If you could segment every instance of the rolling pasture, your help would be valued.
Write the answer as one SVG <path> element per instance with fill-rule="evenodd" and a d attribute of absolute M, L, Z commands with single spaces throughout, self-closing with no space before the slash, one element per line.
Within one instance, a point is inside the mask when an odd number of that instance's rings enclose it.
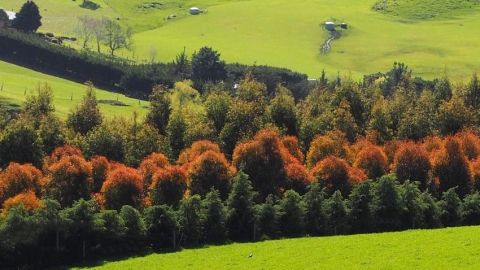
<path fill-rule="evenodd" d="M 0 101 L 13 105 L 21 105 L 29 94 L 37 94 L 36 89 L 39 83 L 48 83 L 52 88 L 54 95 L 53 103 L 55 107 L 55 113 L 61 118 L 65 119 L 72 108 L 81 101 L 85 90 L 85 85 L 80 84 L 48 75 L 5 62 L 0 61 L 0 86 L 3 88 L 0 92 Z M 149 106 L 147 101 L 140 102 L 136 99 L 132 99 L 119 94 L 98 89 L 96 89 L 97 100 L 111 100 L 123 102 L 126 106 L 115 106 L 107 104 L 99 104 L 101 111 L 106 117 L 112 117 L 116 116 L 129 118 L 133 116 L 133 111 L 136 110 L 141 120 L 145 116 Z"/>
<path fill-rule="evenodd" d="M 390 233 L 327 237 L 291 239 L 253 243 L 235 244 L 197 249 L 189 249 L 173 253 L 157 254 L 120 261 L 112 262 L 104 262 L 100 266 L 88 268 L 73 268 L 77 269 L 114 270 L 133 269 L 477 269 L 480 265 L 478 258 L 480 254 L 480 227 L 464 227 L 430 230 L 418 230 Z"/>
<path fill-rule="evenodd" d="M 133 52 L 119 51 L 118 56 L 134 56 L 140 59 L 150 59 L 150 52 L 155 48 L 157 61 L 172 61 L 185 47 L 188 55 L 203 46 L 209 46 L 221 53 L 221 57 L 228 62 L 238 62 L 248 64 L 264 64 L 288 68 L 305 73 L 312 77 L 319 77 L 323 68 L 331 78 L 340 72 L 342 76 L 355 76 L 389 70 L 395 61 L 406 63 L 415 75 L 430 79 L 441 76 L 445 71 L 455 81 L 470 79 L 472 72 L 479 70 L 480 51 L 476 48 L 480 41 L 480 36 L 473 34 L 480 23 L 480 1 L 388 0 L 312 0 L 298 1 L 276 0 L 246 0 L 242 1 L 224 0 L 175 1 L 129 0 L 92 0 L 96 8 L 81 8 L 82 1 L 46 0 L 37 0 L 43 19 L 43 25 L 40 30 L 72 35 L 79 15 L 106 16 L 133 27 L 135 31 L 135 44 Z M 325 22 L 333 20 L 337 23 L 348 22 L 349 30 L 341 31 L 342 37 L 332 42 L 331 50 L 326 54 L 320 54 L 320 47 L 330 34 L 320 26 Z M 18 10 L 24 0 L 0 0 L 0 7 Z M 205 12 L 197 16 L 188 15 L 188 8 L 195 5 Z M 383 10 L 372 10 L 375 3 L 385 6 Z M 169 14 L 176 14 L 175 18 L 166 21 Z"/>

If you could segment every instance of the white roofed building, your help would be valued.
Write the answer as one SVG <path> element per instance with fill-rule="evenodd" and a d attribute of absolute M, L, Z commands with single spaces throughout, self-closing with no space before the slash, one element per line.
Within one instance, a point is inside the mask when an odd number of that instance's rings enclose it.
<path fill-rule="evenodd" d="M 0 7 L 0 11 L 4 11 L 2 13 L 6 14 L 7 17 L 6 18 L 4 14 L 0 20 L 0 28 L 3 28 L 11 26 L 12 22 L 16 17 L 16 13 L 12 11 L 7 11 Z"/>
<path fill-rule="evenodd" d="M 7 14 L 9 18 L 9 20 L 13 21 L 16 17 L 16 13 L 12 11 L 5 11 Z"/>

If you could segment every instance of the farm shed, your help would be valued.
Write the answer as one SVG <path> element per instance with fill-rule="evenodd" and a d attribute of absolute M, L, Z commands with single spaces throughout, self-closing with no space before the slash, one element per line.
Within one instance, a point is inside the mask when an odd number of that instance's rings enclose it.
<path fill-rule="evenodd" d="M 11 21 L 15 19 L 16 17 L 16 13 L 12 11 L 8 11 L 4 9 L 1 7 L 0 6 L 0 10 L 4 10 L 7 15 L 9 20 Z"/>
<path fill-rule="evenodd" d="M 0 10 L 4 12 L 6 15 L 8 20 L 4 20 L 5 19 L 4 17 L 2 22 L 2 20 L 0 20 L 0 28 L 4 28 L 9 27 L 11 26 L 13 21 L 16 17 L 16 13 L 12 11 L 7 11 L 0 7 Z"/>
<path fill-rule="evenodd" d="M 191 7 L 189 10 L 191 15 L 196 15 L 200 14 L 200 9 L 196 7 Z"/>
<path fill-rule="evenodd" d="M 308 78 L 307 80 L 310 85 L 315 86 L 318 84 L 318 80 L 313 78 Z"/>
<path fill-rule="evenodd" d="M 328 30 L 333 31 L 335 30 L 335 26 L 334 22 L 326 22 L 325 24 L 325 28 Z"/>
<path fill-rule="evenodd" d="M 15 19 L 16 17 L 16 13 L 12 11 L 5 11 L 7 14 L 9 18 L 10 21 L 11 19 L 11 21 Z"/>

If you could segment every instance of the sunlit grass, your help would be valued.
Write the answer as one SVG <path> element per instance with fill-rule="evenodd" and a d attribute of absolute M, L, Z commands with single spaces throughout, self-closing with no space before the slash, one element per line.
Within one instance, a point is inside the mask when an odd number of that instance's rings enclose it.
<path fill-rule="evenodd" d="M 203 46 L 210 46 L 221 53 L 221 57 L 228 62 L 239 62 L 247 64 L 264 64 L 285 67 L 308 74 L 311 77 L 319 77 L 323 68 L 331 78 L 339 73 L 356 77 L 390 69 L 394 62 L 404 62 L 412 69 L 414 75 L 430 79 L 441 76 L 446 69 L 453 80 L 466 80 L 477 68 L 480 51 L 475 48 L 480 42 L 480 36 L 471 34 L 480 22 L 480 16 L 466 16 L 460 20 L 408 21 L 404 19 L 375 12 L 370 9 L 374 1 L 295 1 L 272 0 L 260 1 L 231 2 L 209 8 L 208 13 L 197 16 L 188 16 L 183 19 L 170 22 L 163 27 L 135 35 L 137 55 L 147 60 L 150 46 L 154 46 L 158 52 L 158 61 L 170 61 L 186 47 L 188 55 Z M 320 54 L 320 46 L 330 34 L 319 25 L 335 18 L 337 23 L 344 21 L 349 24 L 349 29 L 342 32 L 342 38 L 333 41 L 331 50 L 326 54 Z"/>
<path fill-rule="evenodd" d="M 114 262 L 107 262 L 100 266 L 87 269 L 109 270 L 138 269 L 287 269 L 476 269 L 480 267 L 480 227 L 470 227 L 452 228 L 433 230 L 418 230 L 402 232 L 345 236 L 312 238 L 291 239 L 256 243 L 235 244 L 198 249 L 190 249 L 174 253 L 152 255 Z M 249 254 L 254 254 L 250 259 Z"/>
<path fill-rule="evenodd" d="M 463 1 L 451 0 L 445 1 L 421 0 L 389 0 L 388 3 L 398 3 L 388 12 L 377 12 L 371 9 L 377 0 L 312 0 L 298 1 L 276 0 L 247 0 L 243 1 L 227 0 L 179 0 L 175 1 L 125 0 L 92 0 L 101 6 L 96 11 L 79 7 L 81 1 L 47 0 L 37 0 L 43 19 L 42 31 L 72 33 L 79 15 L 106 16 L 133 27 L 135 43 L 133 52 L 118 51 L 118 56 L 129 57 L 134 56 L 140 60 L 151 59 L 150 51 L 152 47 L 156 49 L 156 61 L 171 62 L 185 47 L 188 55 L 204 46 L 209 46 L 221 53 L 221 58 L 229 62 L 238 62 L 251 65 L 262 64 L 289 68 L 307 74 L 311 77 L 319 77 L 323 69 L 330 78 L 340 75 L 360 78 L 365 74 L 388 71 L 395 62 L 405 62 L 413 71 L 413 75 L 431 79 L 441 76 L 446 69 L 453 81 L 469 79 L 472 72 L 479 70 L 480 52 L 477 48 L 480 43 L 480 36 L 474 33 L 480 23 L 480 4 L 478 0 Z M 326 54 L 320 54 L 320 46 L 330 34 L 320 26 L 328 20 L 348 23 L 349 29 L 342 32 L 342 38 L 333 41 L 331 50 Z M 24 0 L 0 0 L 0 6 L 17 9 L 23 4 Z M 188 15 L 188 8 L 192 6 L 197 6 L 207 12 L 197 16 Z M 433 18 L 426 20 L 422 14 L 434 14 Z M 170 13 L 177 16 L 171 20 L 164 20 Z"/>

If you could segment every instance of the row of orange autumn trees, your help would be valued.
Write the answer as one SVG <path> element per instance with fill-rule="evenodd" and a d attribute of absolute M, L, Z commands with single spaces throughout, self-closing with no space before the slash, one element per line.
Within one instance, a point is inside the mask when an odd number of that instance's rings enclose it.
<path fill-rule="evenodd" d="M 421 142 L 405 141 L 391 141 L 381 146 L 374 144 L 375 138 L 371 137 L 359 140 L 354 144 L 349 144 L 341 132 L 331 132 L 324 136 L 316 136 L 312 142 L 305 159 L 299 147 L 297 139 L 291 136 L 281 137 L 275 129 L 268 128 L 261 131 L 251 140 L 237 145 L 230 163 L 217 145 L 209 141 L 197 141 L 183 151 L 175 164 L 171 164 L 165 155 L 153 152 L 143 160 L 138 168 L 132 168 L 120 163 L 110 162 L 104 157 L 96 156 L 87 161 L 79 149 L 69 146 L 58 147 L 50 156 L 44 159 L 42 171 L 30 164 L 11 163 L 0 174 L 0 199 L 4 212 L 13 206 L 23 203 L 24 207 L 32 209 L 39 206 L 42 198 L 56 199 L 63 207 L 70 206 L 75 200 L 95 198 L 105 209 L 119 209 L 126 204 L 141 209 L 147 206 L 164 204 L 178 206 L 181 199 L 197 193 L 204 197 L 212 187 L 220 191 L 222 199 L 226 199 L 232 185 L 231 180 L 238 170 L 242 170 L 248 175 L 253 187 L 260 195 L 261 202 L 269 194 L 280 195 L 290 188 L 301 194 L 305 193 L 307 186 L 318 180 L 330 193 L 338 189 L 346 197 L 354 185 L 367 179 L 374 179 L 389 173 L 395 173 L 401 183 L 406 180 L 417 181 L 421 189 L 437 194 L 456 186 L 460 198 L 480 187 L 480 137 L 469 130 L 443 138 L 430 136 Z"/>

